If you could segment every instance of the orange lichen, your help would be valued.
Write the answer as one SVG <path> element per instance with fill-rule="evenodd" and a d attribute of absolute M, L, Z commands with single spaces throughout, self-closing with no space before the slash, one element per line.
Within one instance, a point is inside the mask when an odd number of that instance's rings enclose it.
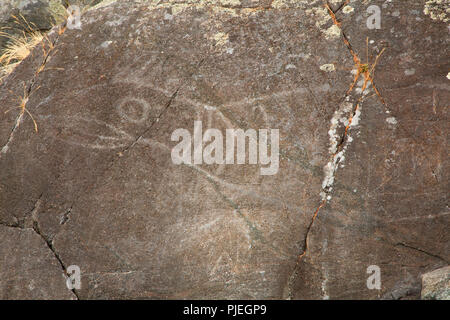
<path fill-rule="evenodd" d="M 374 71 L 380 57 L 386 49 L 384 48 L 382 49 L 375 59 L 374 63 L 371 65 L 369 61 L 368 46 L 368 38 L 366 38 L 366 63 L 362 63 L 360 58 L 354 51 L 345 34 L 343 34 L 343 40 L 353 58 L 355 68 L 356 72 L 354 79 L 347 92 L 347 95 L 351 93 L 361 74 L 364 78 L 364 82 L 361 90 L 362 94 L 366 88 L 368 83 L 370 82 L 375 92 L 378 96 L 383 104 L 385 105 L 384 99 L 376 87 L 374 83 L 373 77 Z M 324 4 L 328 11 L 334 24 L 340 28 L 341 28 L 341 23 L 337 19 L 333 11 L 328 4 Z"/>
<path fill-rule="evenodd" d="M 384 100 L 379 91 L 376 87 L 373 79 L 374 71 L 379 59 L 385 50 L 384 47 L 375 59 L 374 63 L 370 65 L 368 50 L 368 38 L 366 38 L 366 63 L 362 63 L 359 57 L 353 49 L 345 34 L 341 31 L 343 40 L 353 59 L 356 72 L 354 79 L 346 93 L 347 96 L 353 91 L 354 87 L 361 75 L 364 77 L 364 81 L 361 90 L 362 97 L 358 99 L 355 108 L 349 117 L 345 129 L 340 146 L 340 148 L 348 135 L 348 131 L 352 124 L 354 114 L 358 111 L 360 104 L 364 98 L 364 92 L 370 82 L 375 92 L 378 96 L 383 104 L 385 105 Z M 317 208 L 314 213 L 308 228 L 303 251 L 298 257 L 299 261 L 306 255 L 308 248 L 308 233 L 318 215 L 321 208 L 326 204 L 327 200 L 323 199 Z M 324 4 L 334 24 L 341 30 L 341 24 L 336 17 L 335 13 L 328 4 Z M 331 156 L 332 158 L 336 157 L 339 151 L 339 145 L 335 152 Z M 344 5 L 348 3 L 347 0 Z"/>
<path fill-rule="evenodd" d="M 315 212 L 311 220 L 309 227 L 310 228 L 313 224 L 321 208 L 326 204 L 326 200 L 323 200 L 318 207 Z M 299 254 L 298 260 L 300 261 L 305 254 L 306 254 L 308 247 L 308 243 L 307 238 L 305 242 L 305 247 L 302 254 L 300 256 Z"/>

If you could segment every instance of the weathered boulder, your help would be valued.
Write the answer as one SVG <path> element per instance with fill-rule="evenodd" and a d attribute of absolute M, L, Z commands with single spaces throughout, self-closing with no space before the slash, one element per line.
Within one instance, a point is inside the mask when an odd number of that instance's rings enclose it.
<path fill-rule="evenodd" d="M 450 300 L 450 266 L 442 268 L 426 273 L 422 275 L 422 285 L 421 298 L 427 300 Z"/>
<path fill-rule="evenodd" d="M 67 5 L 74 5 L 79 6 L 80 10 L 84 10 L 101 2 L 101 0 L 13 0 L 3 0 L 0 4 L 0 31 L 5 32 L 0 37 L 0 52 L 8 41 L 10 36 L 17 36 L 25 32 L 29 32 L 31 28 L 36 31 L 48 31 L 56 24 L 62 23 L 67 15 L 66 11 Z"/>
<path fill-rule="evenodd" d="M 449 264 L 448 158 L 447 153 L 449 83 L 448 60 L 443 49 L 448 46 L 447 25 L 423 14 L 423 4 L 388 2 L 382 8 L 382 29 L 366 29 L 367 5 L 354 3 L 344 10 L 338 1 L 330 1 L 340 27 L 320 1 L 163 1 L 109 2 L 83 14 L 81 29 L 54 29 L 47 38 L 44 52 L 40 46 L 0 85 L 0 214 L 1 234 L 0 278 L 8 277 L 9 283 L 0 282 L 0 295 L 6 298 L 47 297 L 49 291 L 59 298 L 143 298 L 160 299 L 183 298 L 399 299 L 420 297 L 420 274 Z M 173 131 L 184 128 L 193 135 L 194 121 L 202 121 L 203 129 L 214 128 L 225 134 L 226 129 L 279 129 L 279 167 L 275 175 L 261 175 L 262 164 L 175 164 L 170 153 L 177 144 L 172 138 Z M 82 286 L 73 293 L 35 286 L 32 296 L 28 284 L 33 277 L 42 282 L 53 274 L 53 287 L 70 264 L 80 266 Z M 372 84 L 364 91 L 364 74 L 350 93 L 356 54 L 361 58 L 359 69 L 375 82 L 382 98 L 375 93 Z M 367 267 L 377 265 L 381 273 L 380 289 L 367 288 Z M 49 269 L 42 275 L 23 266 L 25 260 L 41 268 L 60 265 L 61 270 Z M 371 62 L 386 48 L 374 69 L 366 67 L 366 36 Z M 16 240 L 24 231 L 34 241 L 32 246 Z M 9 261 L 13 249 L 25 259 Z M 46 248 L 46 262 L 38 264 Z M 29 113 L 36 119 L 37 133 Z M 22 108 L 4 112 L 21 104 Z"/>
<path fill-rule="evenodd" d="M 49 30 L 52 26 L 52 21 L 54 24 L 55 21 L 51 11 L 51 5 L 49 0 L 28 0 L 24 1 L 12 0 L 8 0 L 6 1 L 2 1 L 0 5 L 0 22 L 2 27 L 8 25 L 12 26 L 13 21 L 11 15 L 17 15 L 15 16 L 23 15 L 31 24 L 35 25 L 37 29 L 42 30 Z"/>

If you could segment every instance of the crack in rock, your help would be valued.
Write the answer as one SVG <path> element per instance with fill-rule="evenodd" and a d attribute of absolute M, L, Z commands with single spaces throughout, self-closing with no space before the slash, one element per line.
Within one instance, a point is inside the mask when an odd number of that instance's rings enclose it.
<path fill-rule="evenodd" d="M 68 277 L 67 269 L 61 258 L 55 249 L 52 240 L 45 236 L 41 230 L 37 218 L 38 212 L 43 200 L 42 201 L 43 194 L 41 194 L 35 203 L 33 208 L 30 213 L 26 215 L 24 219 L 20 220 L 16 223 L 8 223 L 0 221 L 0 225 L 8 227 L 13 228 L 33 230 L 45 243 L 60 266 L 63 272 L 64 277 Z M 71 289 L 71 290 L 75 297 L 79 300 L 79 297 L 75 289 Z"/>

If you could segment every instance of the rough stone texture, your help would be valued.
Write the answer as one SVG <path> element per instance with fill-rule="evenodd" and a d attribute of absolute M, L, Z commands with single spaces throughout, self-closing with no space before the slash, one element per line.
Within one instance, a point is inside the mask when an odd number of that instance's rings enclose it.
<path fill-rule="evenodd" d="M 53 6 L 60 3 L 44 0 L 27 0 L 23 1 L 11 0 L 7 0 L 0 3 L 0 31 L 6 34 L 0 35 L 0 53 L 7 44 L 11 36 L 20 36 L 25 32 L 29 32 L 31 28 L 37 31 L 43 31 L 50 30 L 57 20 L 57 12 L 52 11 Z"/>
<path fill-rule="evenodd" d="M 6 24 L 10 24 L 11 20 L 11 15 L 23 15 L 30 23 L 34 23 L 38 29 L 42 30 L 51 28 L 51 22 L 54 22 L 50 9 L 50 1 L 46 0 L 28 0 L 24 1 L 10 0 L 5 0 L 0 5 L 0 23 L 2 24 L 2 28 Z"/>
<path fill-rule="evenodd" d="M 72 292 L 67 289 L 63 275 L 61 271 L 61 267 L 52 253 L 48 248 L 44 240 L 30 228 L 22 229 L 0 226 L 0 242 L 1 240 L 0 252 L 1 260 L 0 299 L 74 299 L 75 297 Z"/>
<path fill-rule="evenodd" d="M 421 298 L 427 300 L 450 300 L 450 266 L 447 266 L 422 275 L 422 285 Z"/>
<path fill-rule="evenodd" d="M 382 30 L 368 30 L 365 26 L 367 4 L 351 3 L 355 11 L 345 14 L 341 8 L 336 14 L 353 48 L 365 62 L 366 37 L 370 37 L 369 52 L 373 57 L 387 46 L 376 67 L 375 82 L 387 105 L 383 105 L 372 89 L 360 106 L 359 125 L 355 121 L 344 140 L 345 158 L 338 166 L 331 191 L 323 189 L 324 167 L 330 160 L 330 132 L 333 116 L 346 100 L 354 107 L 361 96 L 361 82 L 350 95 L 345 94 L 353 80 L 353 58 L 321 1 L 260 1 L 166 1 L 113 2 L 83 14 L 81 30 L 67 29 L 60 36 L 55 28 L 49 37 L 57 50 L 43 52 L 40 47 L 11 74 L 0 88 L 0 223 L 6 226 L 1 235 L 0 278 L 21 274 L 22 262 L 9 260 L 18 231 L 33 235 L 54 265 L 61 268 L 54 276 L 55 286 L 67 265 L 81 266 L 83 287 L 75 292 L 79 299 L 112 298 L 145 298 L 156 299 L 189 298 L 396 299 L 420 297 L 420 275 L 449 264 L 448 160 L 447 155 L 449 83 L 446 77 L 449 69 L 447 25 L 423 14 L 423 4 L 387 1 L 382 9 Z M 258 165 L 173 165 L 170 155 L 172 132 L 179 127 L 193 131 L 194 120 L 203 120 L 204 128 L 280 128 L 280 169 L 275 176 L 260 176 Z M 19 110 L 4 114 L 23 94 L 25 86 L 27 108 L 36 119 L 40 131 L 35 134 L 30 116 L 25 115 L 17 122 Z M 381 269 L 382 290 L 368 290 L 366 267 L 377 264 Z M 15 281 L 15 297 L 29 297 L 28 282 Z M 34 297 L 46 297 L 50 287 L 35 287 Z M 330 198 L 313 217 L 324 191 Z M 0 282 L 0 295 L 9 299 L 9 287 Z M 58 298 L 73 298 L 72 292 L 53 291 Z M 29 258 L 32 248 L 23 247 L 21 255 Z M 44 61 L 46 71 L 36 73 Z M 336 11 L 340 1 L 330 1 Z M 34 274 L 39 281 L 49 275 Z M 336 134 L 345 135 L 341 125 Z"/>
<path fill-rule="evenodd" d="M 53 25 L 60 23 L 63 21 L 66 14 L 65 9 L 68 5 L 78 5 L 82 11 L 85 7 L 97 5 L 102 0 L 2 0 L 0 4 L 0 31 L 4 32 L 9 35 L 19 35 L 24 31 L 28 32 L 29 27 L 38 31 L 46 31 L 51 29 Z M 6 36 L 0 36 L 0 51 L 4 47 L 8 40 Z M 18 18 L 19 24 L 14 17 Z"/>

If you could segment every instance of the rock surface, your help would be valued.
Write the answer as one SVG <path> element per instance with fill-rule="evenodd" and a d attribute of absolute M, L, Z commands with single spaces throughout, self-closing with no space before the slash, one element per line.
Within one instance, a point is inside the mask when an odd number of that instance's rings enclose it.
<path fill-rule="evenodd" d="M 8 41 L 8 36 L 19 35 L 24 31 L 28 33 L 30 28 L 37 31 L 48 31 L 56 24 L 62 23 L 66 16 L 66 7 L 69 5 L 76 5 L 82 10 L 88 7 L 98 4 L 102 0 L 2 0 L 0 4 L 0 30 L 8 35 L 6 36 L 0 36 L 0 53 Z"/>
<path fill-rule="evenodd" d="M 12 0 L 1 1 L 0 8 L 0 27 L 15 27 L 14 22 L 11 16 L 13 15 L 17 16 L 22 15 L 32 24 L 39 30 L 49 30 L 55 21 L 51 9 L 52 1 L 46 0 L 26 0 L 24 1 Z"/>
<path fill-rule="evenodd" d="M 61 271 L 61 266 L 55 258 L 54 254 L 50 251 L 43 239 L 31 229 L 23 229 L 0 226 L 0 242 L 1 240 L 0 252 L 1 260 L 0 299 L 73 299 L 77 297 L 70 291 L 66 288 L 64 277 Z"/>
<path fill-rule="evenodd" d="M 447 266 L 422 275 L 422 290 L 421 295 L 422 299 L 429 300 L 450 300 L 450 266 Z"/>
<path fill-rule="evenodd" d="M 0 225 L 0 280 L 0 296 L 4 298 L 92 298 L 207 299 L 380 299 L 420 298 L 421 274 L 449 264 L 448 147 L 449 62 L 444 49 L 449 45 L 447 25 L 422 13 L 425 5 L 400 2 L 378 2 L 382 10 L 382 27 L 378 30 L 366 29 L 367 4 L 352 2 L 351 9 L 340 7 L 341 1 L 330 1 L 342 26 L 337 26 L 321 1 L 210 1 L 161 1 L 111 2 L 83 14 L 80 29 L 53 30 L 46 41 L 46 51 L 39 47 L 0 85 Z M 280 163 L 277 175 L 261 176 L 259 165 L 176 165 L 171 161 L 172 133 L 180 127 L 192 132 L 195 120 L 201 120 L 205 128 L 280 129 Z M 348 95 L 355 61 L 344 39 L 349 41 L 353 51 L 365 63 L 366 37 L 371 61 L 386 47 L 371 75 L 385 102 L 373 92 L 372 85 L 363 93 L 361 80 Z M 81 268 L 82 286 L 78 291 L 64 290 L 63 270 L 72 264 Z M 367 268 L 374 264 L 381 268 L 381 288 L 369 290 Z M 19 109 L 4 113 L 20 102 L 34 116 L 39 130 L 36 134 L 31 117 Z M 345 152 L 336 163 L 335 150 Z M 32 279 L 41 285 L 28 285 Z"/>

